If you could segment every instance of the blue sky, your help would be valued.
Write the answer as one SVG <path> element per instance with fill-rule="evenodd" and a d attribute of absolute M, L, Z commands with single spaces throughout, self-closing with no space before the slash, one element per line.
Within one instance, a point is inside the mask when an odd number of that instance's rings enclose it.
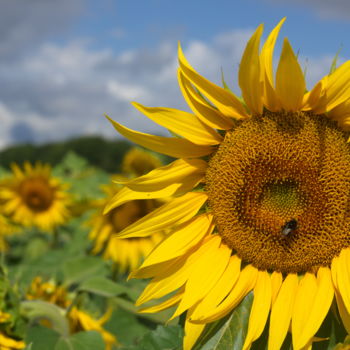
<path fill-rule="evenodd" d="M 100 134 L 110 137 L 119 137 L 103 117 L 104 113 L 132 128 L 145 132 L 166 133 L 157 126 L 135 111 L 129 102 L 134 99 L 147 105 L 159 105 L 181 108 L 186 108 L 178 89 L 176 79 L 176 44 L 180 41 L 190 62 L 202 74 L 219 84 L 220 78 L 220 68 L 224 69 L 227 82 L 239 93 L 236 81 L 236 72 L 246 41 L 259 23 L 265 22 L 265 35 L 286 15 L 288 19 L 282 28 L 278 48 L 284 36 L 288 37 L 298 55 L 301 64 L 307 67 L 308 87 L 328 72 L 332 58 L 341 47 L 340 62 L 350 58 L 350 4 L 348 0 L 222 0 L 216 1 L 116 0 L 33 0 L 25 3 L 21 0 L 0 0 L 0 79 L 3 83 L 0 87 L 0 148 L 19 142 L 44 142 L 63 139 L 82 134 Z"/>

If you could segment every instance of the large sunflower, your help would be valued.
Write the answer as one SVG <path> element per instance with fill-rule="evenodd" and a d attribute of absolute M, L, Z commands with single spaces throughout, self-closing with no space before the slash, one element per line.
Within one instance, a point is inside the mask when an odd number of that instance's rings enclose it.
<path fill-rule="evenodd" d="M 96 209 L 88 223 L 92 227 L 89 237 L 94 241 L 93 254 L 103 252 L 103 257 L 108 260 L 111 259 L 116 265 L 119 272 L 124 273 L 137 268 L 142 260 L 146 257 L 161 239 L 163 235 L 159 233 L 147 237 L 124 239 L 119 239 L 116 234 L 142 217 L 151 212 L 163 203 L 158 200 L 152 199 L 130 201 L 110 211 L 107 215 L 103 215 L 104 208 L 107 204 L 118 192 L 121 188 L 115 184 L 107 185 L 102 188 L 105 195 L 103 199 L 96 201 Z M 125 154 L 122 164 L 123 174 L 116 176 L 116 182 L 124 182 L 136 175 L 142 175 L 161 165 L 160 160 L 151 153 L 135 147 Z"/>
<path fill-rule="evenodd" d="M 9 216 L 13 221 L 24 226 L 35 226 L 45 230 L 52 230 L 54 227 L 63 223 L 68 219 L 69 215 L 67 207 L 70 201 L 68 194 L 66 191 L 66 186 L 57 179 L 51 176 L 51 169 L 49 165 L 37 163 L 33 166 L 27 162 L 24 165 L 23 171 L 17 164 L 12 165 L 13 176 L 3 180 L 0 188 L 0 200 L 3 204 L 3 210 L 4 214 Z"/>
<path fill-rule="evenodd" d="M 275 77 L 272 60 L 275 43 L 283 20 L 273 29 L 260 51 L 260 38 L 264 27 L 259 26 L 247 44 L 239 68 L 239 82 L 243 99 L 239 99 L 230 90 L 215 85 L 197 73 L 186 60 L 180 47 L 178 77 L 181 90 L 194 114 L 168 108 L 150 108 L 134 104 L 147 117 L 177 134 L 181 138 L 154 136 L 134 131 L 112 121 L 118 132 L 138 144 L 179 159 L 169 165 L 155 170 L 126 184 L 122 194 L 113 199 L 106 208 L 107 212 L 133 199 L 156 198 L 172 195 L 177 197 L 119 233 L 119 238 L 144 237 L 164 229 L 172 229 L 171 233 L 154 249 L 139 269 L 132 273 L 133 278 L 153 278 L 138 300 L 138 305 L 170 294 L 168 300 L 143 311 L 153 312 L 177 305 L 174 317 L 186 312 L 184 349 L 191 349 L 207 324 L 222 318 L 233 310 L 251 290 L 254 296 L 243 350 L 248 348 L 261 335 L 269 317 L 269 350 L 279 349 L 290 329 L 294 349 L 308 348 L 331 307 L 334 295 L 344 327 L 350 334 L 350 148 L 348 143 L 350 115 L 350 60 L 319 81 L 311 91 L 307 92 L 303 72 L 288 40 L 284 41 Z"/>

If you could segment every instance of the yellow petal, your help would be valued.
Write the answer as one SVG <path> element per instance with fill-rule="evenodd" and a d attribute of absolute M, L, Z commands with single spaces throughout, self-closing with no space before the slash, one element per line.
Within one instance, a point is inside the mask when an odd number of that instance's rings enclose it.
<path fill-rule="evenodd" d="M 146 107 L 133 101 L 134 108 L 135 107 L 150 119 L 156 123 L 168 129 L 172 132 L 181 136 L 187 139 L 194 144 L 203 145 L 218 145 L 222 140 L 222 136 L 220 135 L 214 130 L 202 122 L 194 115 L 190 113 L 175 109 L 162 107 Z"/>
<path fill-rule="evenodd" d="M 192 323 L 189 319 L 191 315 L 190 311 L 189 314 L 186 318 L 185 326 L 184 328 L 185 334 L 183 342 L 183 350 L 191 350 L 193 346 L 203 331 L 206 325 L 204 324 L 196 324 Z"/>
<path fill-rule="evenodd" d="M 179 263 L 171 265 L 169 269 L 163 269 L 159 271 L 159 275 L 152 280 L 147 286 L 135 304 L 139 305 L 152 299 L 160 298 L 181 287 L 185 284 L 191 274 L 194 265 L 196 261 L 201 260 L 203 256 L 206 256 L 208 250 L 211 250 L 219 247 L 221 240 L 218 235 L 212 237 L 195 250 L 186 255 Z"/>
<path fill-rule="evenodd" d="M 129 238 L 130 237 L 143 237 L 148 236 L 166 229 L 168 229 L 181 224 L 192 218 L 198 211 L 200 209 L 207 199 L 207 195 L 203 192 L 190 192 L 181 197 L 176 198 L 151 212 L 127 227 L 118 234 L 117 237 Z"/>
<path fill-rule="evenodd" d="M 332 302 L 334 294 L 334 289 L 332 284 L 331 273 L 329 267 L 320 267 L 317 274 L 317 290 L 312 301 L 310 301 L 311 305 L 307 319 L 303 326 L 300 336 L 295 341 L 295 349 L 301 349 L 305 347 L 316 333 L 326 316 L 328 312 Z M 294 344 L 294 338 L 293 341 Z"/>
<path fill-rule="evenodd" d="M 344 130 L 348 131 L 349 129 L 350 108 L 350 100 L 345 101 L 334 108 L 328 113 L 328 117 L 332 119 L 337 121 L 339 126 Z"/>
<path fill-rule="evenodd" d="M 174 195 L 180 195 L 187 192 L 192 190 L 195 186 L 202 178 L 192 177 L 193 183 L 189 181 L 185 183 L 173 183 L 162 189 L 154 191 L 134 191 L 128 188 L 129 187 L 124 187 L 114 195 L 110 201 L 109 201 L 104 210 L 104 214 L 121 205 L 127 202 L 137 200 L 146 200 L 162 198 L 166 198 Z"/>
<path fill-rule="evenodd" d="M 201 258 L 194 262 L 192 270 L 185 287 L 185 293 L 176 311 L 172 317 L 172 319 L 178 316 L 205 297 L 218 281 L 227 267 L 231 254 L 231 249 L 224 245 L 218 248 L 213 243 L 213 248 L 207 251 Z"/>
<path fill-rule="evenodd" d="M 202 315 L 197 318 L 197 323 L 209 323 L 217 320 L 223 317 L 233 310 L 250 291 L 254 288 L 257 278 L 258 270 L 251 265 L 247 265 L 241 272 L 238 280 L 225 300 L 216 308 L 212 311 Z"/>
<path fill-rule="evenodd" d="M 341 317 L 344 326 L 347 331 L 348 334 L 350 334 L 350 310 L 348 311 L 345 305 L 342 297 L 339 291 L 339 289 L 337 279 L 337 271 L 338 267 L 337 265 L 339 262 L 339 257 L 335 257 L 332 261 L 331 271 L 333 284 L 334 286 L 336 300 L 338 307 L 339 313 Z"/>
<path fill-rule="evenodd" d="M 175 305 L 181 300 L 183 295 L 183 291 L 182 291 L 175 294 L 171 297 L 163 302 L 154 306 L 149 307 L 138 310 L 138 312 L 143 313 L 155 313 L 161 311 L 162 311 Z"/>
<path fill-rule="evenodd" d="M 287 38 L 285 39 L 276 74 L 276 92 L 284 109 L 288 111 L 296 111 L 301 108 L 304 94 L 306 88 L 304 76 L 300 66 Z"/>
<path fill-rule="evenodd" d="M 274 89 L 273 59 L 274 47 L 281 27 L 285 20 L 284 17 L 278 24 L 271 32 L 264 44 L 261 51 L 260 56 L 261 70 L 261 81 L 264 81 L 263 88 L 264 88 L 263 101 L 266 107 L 271 111 L 276 111 L 280 109 L 280 104 L 277 96 Z"/>
<path fill-rule="evenodd" d="M 286 336 L 291 320 L 295 297 L 298 285 L 298 276 L 293 273 L 288 275 L 282 284 L 279 292 L 271 311 L 270 322 L 268 345 L 268 350 L 279 350 L 281 347 Z"/>
<path fill-rule="evenodd" d="M 259 50 L 260 40 L 263 30 L 263 25 L 261 24 L 257 29 L 251 38 L 248 42 L 242 57 L 239 69 L 239 85 L 241 89 L 243 98 L 249 108 L 253 114 L 261 114 L 263 106 L 262 103 L 262 85 L 260 79 L 260 73 Z"/>
<path fill-rule="evenodd" d="M 325 83 L 328 77 L 325 77 L 316 84 L 315 85 L 313 89 L 305 94 L 304 95 L 302 105 L 302 109 L 305 110 L 311 110 L 316 114 L 318 114 L 325 113 L 327 109 L 327 98 L 325 88 Z"/>
<path fill-rule="evenodd" d="M 336 281 L 338 289 L 343 301 L 346 308 L 349 313 L 350 311 L 350 269 L 349 265 L 350 261 L 350 250 L 349 248 L 343 249 L 339 256 L 339 259 L 333 259 L 332 266 L 332 275 L 336 275 Z"/>
<path fill-rule="evenodd" d="M 197 73 L 190 65 L 187 61 L 179 44 L 178 54 L 180 66 L 181 70 L 186 77 L 190 80 L 192 84 L 196 86 L 200 92 L 210 100 L 218 109 L 225 116 L 233 118 L 240 119 L 248 118 L 248 115 L 243 105 L 237 97 L 232 93 L 212 83 Z"/>
<path fill-rule="evenodd" d="M 201 121 L 211 127 L 215 129 L 219 129 L 226 130 L 230 129 L 234 126 L 232 119 L 225 116 L 216 109 L 211 106 L 199 96 L 197 92 L 193 87 L 188 79 L 184 75 L 181 71 L 181 69 L 178 69 L 178 79 L 180 88 L 185 99 L 187 103 L 192 110 Z"/>
<path fill-rule="evenodd" d="M 181 225 L 175 230 L 153 250 L 143 263 L 140 269 L 145 267 L 172 259 L 182 255 L 199 242 L 206 235 L 211 233 L 214 228 L 213 222 L 213 215 L 206 213 L 195 217 Z"/>
<path fill-rule="evenodd" d="M 315 275 L 312 273 L 306 273 L 299 283 L 296 295 L 295 302 L 293 310 L 292 319 L 292 326 L 293 348 L 297 350 L 301 348 L 299 346 L 303 329 L 307 321 L 309 314 L 311 310 L 314 299 L 317 292 L 317 283 Z"/>
<path fill-rule="evenodd" d="M 350 98 L 350 61 L 347 61 L 337 68 L 333 73 L 329 75 L 325 81 L 325 87 L 327 98 L 327 111 L 329 111 Z"/>
<path fill-rule="evenodd" d="M 191 320 L 197 320 L 197 318 L 214 310 L 218 304 L 219 304 L 224 300 L 235 284 L 239 277 L 240 271 L 241 259 L 236 255 L 231 256 L 228 264 L 224 272 L 216 284 L 201 302 L 200 302 L 195 306 L 191 316 Z"/>
<path fill-rule="evenodd" d="M 263 46 L 260 54 L 261 66 L 261 78 L 262 80 L 266 77 L 268 81 L 273 88 L 274 84 L 273 63 L 273 55 L 276 41 L 278 37 L 281 27 L 285 21 L 286 17 L 284 17 L 271 32 L 268 37 Z M 262 74 L 265 73 L 266 75 Z"/>
<path fill-rule="evenodd" d="M 173 137 L 164 137 L 151 135 L 131 130 L 132 129 L 127 128 L 107 117 L 113 125 L 116 130 L 122 135 L 127 138 L 131 141 L 136 143 L 144 147 L 157 152 L 168 155 L 175 158 L 192 158 L 201 157 L 212 153 L 214 149 L 210 146 L 196 145 L 189 141 L 185 139 L 181 139 Z"/>
<path fill-rule="evenodd" d="M 282 275 L 280 272 L 274 271 L 271 276 L 272 292 L 272 305 L 273 305 L 277 297 L 279 291 L 282 284 Z"/>
<path fill-rule="evenodd" d="M 6 336 L 1 333 L 0 334 L 0 344 L 1 348 L 0 349 L 7 350 L 23 349 L 27 346 L 26 345 L 24 341 L 18 341 L 9 337 Z"/>
<path fill-rule="evenodd" d="M 348 334 L 350 334 L 350 314 L 346 308 L 343 301 L 341 296 L 338 290 L 336 288 L 335 291 L 336 300 L 340 316 L 342 320 L 344 326 Z"/>
<path fill-rule="evenodd" d="M 146 174 L 130 181 L 115 181 L 116 183 L 123 184 L 130 189 L 134 191 L 141 191 L 150 192 L 159 190 L 175 183 L 181 183 L 188 182 L 195 183 L 204 176 L 208 165 L 204 160 L 198 159 L 179 159 L 165 166 L 153 170 Z"/>
<path fill-rule="evenodd" d="M 248 329 L 247 333 L 243 347 L 243 350 L 249 349 L 253 341 L 254 341 L 260 336 L 264 329 L 269 313 L 271 305 L 272 290 L 271 279 L 267 271 L 258 271 L 258 274 L 256 284 L 254 288 L 254 299 L 250 313 Z"/>
<path fill-rule="evenodd" d="M 183 256 L 181 256 L 177 258 L 160 263 L 148 266 L 143 268 L 139 268 L 134 271 L 131 272 L 128 277 L 128 280 L 134 278 L 152 278 L 155 276 L 159 275 L 159 271 L 164 271 L 180 265 L 187 259 L 189 253 L 187 253 Z M 201 244 L 199 244 L 195 247 L 197 247 Z M 191 248 L 189 252 L 193 251 L 191 250 Z"/>

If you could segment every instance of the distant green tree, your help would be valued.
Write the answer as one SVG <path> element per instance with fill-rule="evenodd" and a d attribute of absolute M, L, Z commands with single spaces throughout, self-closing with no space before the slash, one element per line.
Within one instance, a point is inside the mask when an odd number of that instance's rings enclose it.
<path fill-rule="evenodd" d="M 24 144 L 12 146 L 0 152 L 0 167 L 9 168 L 11 163 L 15 162 L 21 164 L 26 161 L 33 163 L 37 161 L 48 163 L 54 166 L 61 162 L 67 153 L 71 151 L 84 158 L 92 165 L 103 169 L 108 172 L 112 173 L 120 171 L 120 163 L 125 153 L 133 146 L 126 141 L 121 140 L 113 141 L 107 140 L 99 136 L 83 136 L 62 142 L 50 143 L 40 145 Z"/>

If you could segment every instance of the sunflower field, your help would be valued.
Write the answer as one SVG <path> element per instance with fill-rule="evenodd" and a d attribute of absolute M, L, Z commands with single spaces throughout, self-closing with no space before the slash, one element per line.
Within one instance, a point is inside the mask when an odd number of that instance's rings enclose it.
<path fill-rule="evenodd" d="M 41 162 L 26 161 L 3 168 L 0 175 L 0 350 L 100 350 L 271 350 L 350 349 L 350 82 L 350 60 L 337 67 L 335 58 L 329 73 L 310 90 L 306 88 L 305 74 L 288 40 L 284 40 L 276 72 L 273 65 L 274 47 L 285 18 L 269 33 L 260 49 L 263 24 L 258 27 L 246 45 L 238 71 L 238 81 L 243 97 L 236 96 L 223 79 L 222 87 L 211 82 L 197 72 L 187 60 L 180 45 L 178 51 L 178 80 L 180 89 L 192 113 L 168 107 L 147 107 L 135 102 L 131 103 L 138 111 L 171 132 L 167 137 L 147 134 L 131 129 L 106 116 L 118 133 L 139 146 L 128 149 L 117 164 L 118 171 L 105 171 L 72 152 L 54 166 Z"/>
<path fill-rule="evenodd" d="M 175 349 L 181 346 L 182 329 L 175 321 L 164 327 L 165 322 L 170 316 L 169 312 L 154 315 L 139 313 L 134 304 L 145 285 L 141 280 L 127 280 L 128 275 L 159 241 L 160 235 L 145 239 L 120 240 L 113 238 L 113 234 L 159 205 L 156 201 L 138 203 L 120 208 L 112 215 L 103 216 L 102 212 L 106 201 L 120 188 L 113 181 L 129 179 L 148 171 L 168 160 L 139 148 L 132 148 L 125 156 L 121 166 L 124 171 L 112 175 L 97 167 L 90 165 L 87 160 L 71 152 L 54 168 L 45 163 L 34 163 L 12 164 L 11 169 L 1 168 L 0 179 L 1 206 L 0 217 L 0 349 L 62 350 L 105 349 Z"/>

